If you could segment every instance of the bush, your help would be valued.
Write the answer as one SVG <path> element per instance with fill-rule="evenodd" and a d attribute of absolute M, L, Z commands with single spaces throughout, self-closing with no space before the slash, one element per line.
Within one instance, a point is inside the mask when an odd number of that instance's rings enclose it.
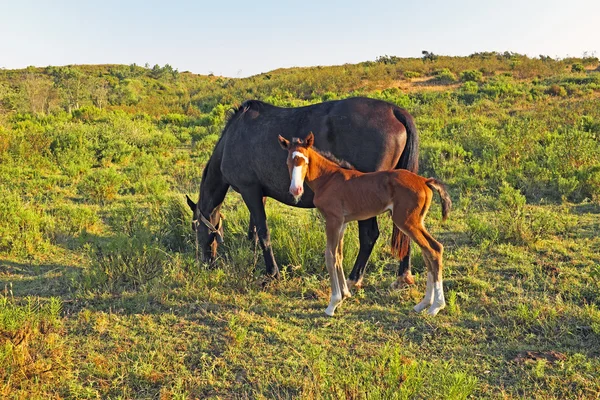
<path fill-rule="evenodd" d="M 137 289 L 159 277 L 168 261 L 166 253 L 154 244 L 150 244 L 142 238 L 131 238 L 123 236 L 117 236 L 106 244 L 100 245 L 90 251 L 91 265 L 83 274 L 83 285 L 85 289 L 92 290 L 109 291 L 113 292 L 122 290 Z"/>
<path fill-rule="evenodd" d="M 585 68 L 583 64 L 579 63 L 573 63 L 571 67 L 571 72 L 585 72 Z"/>
<path fill-rule="evenodd" d="M 125 180 L 123 176 L 113 168 L 106 168 L 93 171 L 82 180 L 78 186 L 78 189 L 83 198 L 89 201 L 102 204 L 114 200 L 119 192 L 120 189 Z"/>
<path fill-rule="evenodd" d="M 53 297 L 46 301 L 42 301 L 38 298 L 27 297 L 23 303 L 18 304 L 12 298 L 5 295 L 0 295 L 0 366 L 0 379 L 3 383 L 1 391 L 5 394 L 13 394 L 20 393 L 19 389 L 26 388 L 34 381 L 43 380 L 50 385 L 60 379 L 63 371 L 70 360 L 69 352 L 63 340 L 64 336 L 61 332 L 61 318 L 62 302 L 57 298 Z"/>
<path fill-rule="evenodd" d="M 553 96 L 561 97 L 565 97 L 567 94 L 567 92 L 565 88 L 556 84 L 552 84 L 546 91 L 546 94 Z"/>
<path fill-rule="evenodd" d="M 461 81 L 466 82 L 481 82 L 483 78 L 483 74 L 481 71 L 475 70 L 466 70 L 461 73 L 460 76 Z"/>
<path fill-rule="evenodd" d="M 452 73 L 449 69 L 445 68 L 444 69 L 438 70 L 434 72 L 434 77 L 433 81 L 440 84 L 449 84 L 453 83 L 457 81 L 457 79 L 454 73 Z"/>
<path fill-rule="evenodd" d="M 409 79 L 416 78 L 417 78 L 421 77 L 421 73 L 414 71 L 405 71 L 403 74 L 405 78 Z"/>
<path fill-rule="evenodd" d="M 21 196 L 18 192 L 10 190 L 4 186 L 0 186 L 0 225 L 0 253 L 9 254 L 14 256 L 29 257 L 33 255 L 42 254 L 49 251 L 49 243 L 46 238 L 46 234 L 52 231 L 53 220 L 46 215 L 39 207 L 29 203 L 24 202 Z"/>

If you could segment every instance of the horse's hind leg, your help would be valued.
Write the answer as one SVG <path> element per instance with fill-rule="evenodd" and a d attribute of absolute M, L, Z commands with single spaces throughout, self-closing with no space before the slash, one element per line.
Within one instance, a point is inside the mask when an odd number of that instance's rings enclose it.
<path fill-rule="evenodd" d="M 361 288 L 367 263 L 372 252 L 374 246 L 379 236 L 379 232 L 377 218 L 375 217 L 367 220 L 358 221 L 359 233 L 359 240 L 360 246 L 358 255 L 347 282 L 350 287 L 355 286 Z"/>
<path fill-rule="evenodd" d="M 267 275 L 277 278 L 280 276 L 278 267 L 274 257 L 271 245 L 269 232 L 267 224 L 262 192 L 261 188 L 255 187 L 250 187 L 243 190 L 240 187 L 240 192 L 244 201 L 250 212 L 251 218 L 250 217 L 251 223 L 254 223 L 256 227 L 256 232 L 262 249 L 265 262 L 266 270 Z"/>

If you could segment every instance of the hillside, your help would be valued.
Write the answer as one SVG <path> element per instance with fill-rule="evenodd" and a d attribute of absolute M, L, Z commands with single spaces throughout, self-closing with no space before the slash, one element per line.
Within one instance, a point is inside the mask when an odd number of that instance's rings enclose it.
<path fill-rule="evenodd" d="M 0 70 L 0 288 L 0 396 L 14 398 L 395 398 L 594 398 L 600 396 L 600 228 L 600 73 L 597 57 L 555 60 L 548 57 L 530 58 L 518 54 L 485 52 L 465 57 L 434 56 L 410 59 L 387 56 L 354 65 L 282 69 L 242 79 L 197 75 L 165 66 L 94 65 Z M 381 235 L 367 269 L 366 285 L 345 302 L 334 319 L 323 316 L 330 289 L 323 258 L 325 239 L 323 222 L 316 211 L 293 209 L 268 200 L 268 218 L 276 258 L 284 270 L 283 280 L 262 287 L 263 261 L 259 250 L 245 238 L 249 216 L 238 194 L 230 192 L 224 202 L 225 238 L 216 267 L 198 264 L 185 193 L 196 199 L 201 175 L 231 108 L 252 97 L 281 106 L 298 106 L 359 95 L 381 99 L 406 108 L 416 119 L 421 139 L 419 173 L 446 181 L 455 206 L 448 221 L 442 224 L 437 199 L 426 221 L 429 229 L 445 246 L 447 308 L 434 319 L 410 311 L 425 289 L 422 256 L 413 250 L 417 284 L 408 290 L 390 291 L 397 263 L 388 253 L 391 225 L 388 216 L 380 216 Z M 345 266 L 349 271 L 359 249 L 355 223 L 346 231 Z"/>

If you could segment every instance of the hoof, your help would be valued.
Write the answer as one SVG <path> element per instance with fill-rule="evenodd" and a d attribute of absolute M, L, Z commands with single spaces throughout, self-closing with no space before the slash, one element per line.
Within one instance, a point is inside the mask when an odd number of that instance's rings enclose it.
<path fill-rule="evenodd" d="M 350 298 L 352 295 L 350 291 L 346 291 L 348 292 L 342 293 L 342 299 Z"/>
<path fill-rule="evenodd" d="M 327 307 L 325 311 L 325 314 L 331 317 L 333 317 L 335 313 L 335 308 Z"/>
<path fill-rule="evenodd" d="M 444 307 L 445 309 L 445 304 L 441 304 L 441 305 L 434 304 L 429 308 L 428 313 L 429 315 L 434 316 L 438 314 Z"/>
<path fill-rule="evenodd" d="M 425 302 L 421 302 L 414 306 L 414 310 L 417 312 L 421 312 L 431 305 Z"/>
<path fill-rule="evenodd" d="M 397 277 L 396 281 L 393 282 L 390 287 L 393 290 L 397 290 L 405 288 L 415 284 L 415 282 L 414 278 L 410 272 L 409 272 Z"/>
<path fill-rule="evenodd" d="M 347 283 L 347 287 L 350 289 L 352 288 L 361 289 L 363 285 L 362 279 L 356 281 L 348 279 L 346 282 Z"/>

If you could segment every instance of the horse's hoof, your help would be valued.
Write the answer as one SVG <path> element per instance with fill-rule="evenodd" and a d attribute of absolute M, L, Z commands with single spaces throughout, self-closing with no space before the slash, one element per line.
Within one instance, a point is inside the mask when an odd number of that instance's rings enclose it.
<path fill-rule="evenodd" d="M 352 296 L 350 291 L 346 291 L 348 292 L 342 293 L 342 299 L 350 298 Z"/>
<path fill-rule="evenodd" d="M 362 279 L 356 281 L 349 279 L 346 281 L 348 289 L 349 288 L 353 288 L 360 289 L 363 287 L 363 283 Z"/>
<path fill-rule="evenodd" d="M 326 314 L 331 317 L 333 317 L 335 313 L 335 308 L 327 307 L 325 311 L 325 315 Z"/>
<path fill-rule="evenodd" d="M 415 280 L 411 273 L 406 273 L 398 277 L 390 286 L 391 290 L 397 290 L 405 288 L 415 284 Z"/>

